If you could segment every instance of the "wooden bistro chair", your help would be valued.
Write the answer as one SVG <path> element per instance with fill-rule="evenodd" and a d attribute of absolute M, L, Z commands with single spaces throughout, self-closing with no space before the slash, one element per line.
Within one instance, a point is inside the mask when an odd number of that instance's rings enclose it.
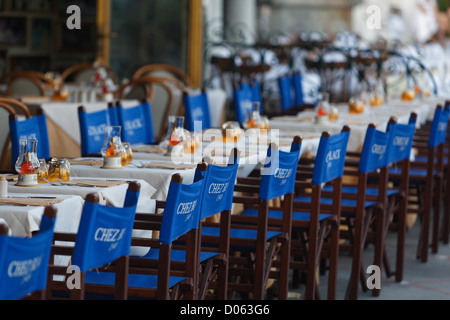
<path fill-rule="evenodd" d="M 361 284 L 366 290 L 366 284 L 362 276 L 363 272 L 362 255 L 363 248 L 368 241 L 368 235 L 373 224 L 377 231 L 375 234 L 375 247 L 374 260 L 373 264 L 381 268 L 383 260 L 384 240 L 384 225 L 387 208 L 387 198 L 389 155 L 392 134 L 392 130 L 384 132 L 377 130 L 373 124 L 370 124 L 366 132 L 366 136 L 357 166 L 357 170 L 347 169 L 344 174 L 350 176 L 357 177 L 357 190 L 356 194 L 347 191 L 344 185 L 342 195 L 341 210 L 348 232 L 341 232 L 348 237 L 345 237 L 348 243 L 341 245 L 352 253 L 352 268 L 346 294 L 346 299 L 357 299 L 359 285 L 361 279 Z M 376 176 L 376 183 L 370 183 L 369 178 L 371 174 Z"/>
<path fill-rule="evenodd" d="M 50 206 L 45 208 L 40 224 L 40 229 L 38 234 L 30 238 L 17 238 L 7 235 L 7 229 L 4 225 L 0 225 L 0 300 L 39 299 L 44 301 L 47 283 L 47 279 L 50 255 L 51 248 L 57 211 L 54 207 Z"/>
<path fill-rule="evenodd" d="M 195 181 L 203 176 L 205 181 L 200 203 L 198 205 L 200 209 L 200 220 L 209 225 L 206 221 L 218 215 L 219 223 L 212 224 L 220 229 L 220 241 L 207 243 L 201 238 L 201 231 L 202 223 L 199 224 L 198 233 L 199 238 L 196 256 L 198 271 L 195 300 L 214 299 L 225 300 L 227 296 L 228 266 L 229 238 L 230 219 L 233 193 L 239 161 L 237 149 L 234 149 L 228 166 L 222 166 L 208 165 L 204 162 L 198 165 Z M 189 252 L 182 242 L 177 241 L 171 252 L 171 264 L 178 269 L 186 269 L 186 264 Z M 158 262 L 161 249 L 153 246 L 146 256 L 133 258 L 132 263 L 137 266 L 155 267 Z M 161 221 L 161 216 L 151 216 L 137 214 L 137 226 L 145 225 L 145 221 Z M 166 202 L 158 201 L 158 207 L 165 208 Z"/>
<path fill-rule="evenodd" d="M 438 252 L 439 233 L 441 214 L 440 215 L 444 183 L 443 175 L 444 173 L 444 148 L 446 140 L 447 131 L 450 112 L 450 105 L 444 107 L 437 105 L 429 134 L 424 141 L 423 136 L 415 135 L 415 140 L 413 143 L 413 148 L 417 149 L 418 154 L 425 156 L 426 161 L 417 160 L 411 161 L 410 178 L 410 195 L 416 195 L 416 201 L 410 201 L 415 207 L 410 206 L 408 210 L 408 214 L 417 214 L 420 218 L 421 230 L 418 243 L 417 254 L 417 258 L 423 262 L 427 262 L 429 253 L 430 239 L 431 237 L 431 250 L 434 254 Z"/>
<path fill-rule="evenodd" d="M 132 181 L 127 189 L 123 207 L 115 207 L 99 204 L 99 198 L 97 194 L 90 194 L 86 197 L 79 228 L 77 234 L 55 233 L 52 251 L 52 258 L 56 256 L 69 256 L 72 267 L 78 268 L 80 273 L 79 286 L 69 290 L 66 280 L 61 280 L 53 276 L 67 276 L 68 266 L 58 266 L 53 264 L 53 259 L 49 268 L 49 282 L 47 286 L 47 295 L 55 299 L 69 298 L 73 300 L 96 299 L 108 299 L 112 297 L 119 300 L 127 300 L 128 292 L 127 287 L 132 284 L 134 279 L 129 277 L 128 270 L 130 246 L 137 204 L 140 191 L 140 184 Z M 74 246 L 69 245 L 74 242 Z"/>
<path fill-rule="evenodd" d="M 233 198 L 240 158 L 238 149 L 233 149 L 231 153 L 228 165 L 224 166 L 220 165 L 208 164 L 207 171 L 204 171 L 205 181 L 205 188 L 203 194 L 200 218 L 201 222 L 199 228 L 200 259 L 199 263 L 202 269 L 199 290 L 199 300 L 215 298 L 218 300 L 226 300 L 228 293 L 228 279 L 230 243 L 231 214 L 233 206 Z M 203 238 L 202 231 L 203 226 L 209 228 L 215 228 L 219 231 L 219 236 L 206 239 Z M 213 259 L 207 260 L 201 257 L 208 252 L 219 254 Z"/>
<path fill-rule="evenodd" d="M 287 299 L 289 276 L 290 240 L 292 224 L 292 203 L 295 180 L 295 175 L 301 144 L 301 137 L 294 137 L 290 152 L 280 151 L 273 143 L 269 146 L 265 164 L 260 178 L 251 178 L 239 179 L 234 191 L 245 193 L 241 196 L 234 196 L 233 203 L 242 204 L 255 214 L 235 214 L 231 216 L 230 243 L 230 263 L 228 286 L 229 296 L 232 300 L 237 291 L 246 294 L 252 294 L 252 298 L 256 300 L 263 300 L 270 279 L 277 279 L 280 285 L 279 294 L 279 299 L 283 300 Z M 276 226 L 269 226 L 269 206 L 272 201 L 283 198 L 281 206 L 280 219 L 281 223 Z M 202 239 L 209 239 L 219 236 L 219 228 L 203 226 L 202 231 Z"/>
<path fill-rule="evenodd" d="M 397 232 L 397 241 L 395 270 L 392 270 L 389 261 L 386 248 L 384 250 L 384 267 L 387 277 L 395 276 L 395 281 L 398 283 L 403 280 L 405 240 L 406 232 L 406 220 L 408 209 L 409 185 L 410 161 L 413 141 L 416 129 L 417 114 L 412 113 L 408 124 L 404 124 L 396 123 L 395 119 L 391 118 L 388 125 L 387 130 L 392 130 L 391 142 L 389 154 L 389 181 L 393 185 L 388 187 L 387 193 L 388 201 L 388 208 L 384 224 L 384 231 L 383 240 L 385 238 L 392 225 Z M 379 290 L 373 290 L 374 295 L 379 295 Z"/>
<path fill-rule="evenodd" d="M 0 108 L 4 109 L 9 114 L 8 119 L 17 119 L 21 116 L 27 119 L 31 118 L 31 114 L 27 106 L 21 102 L 15 99 L 6 97 L 0 97 Z M 1 159 L 0 163 L 2 171 L 14 171 L 14 162 L 11 166 L 10 156 L 12 158 L 11 151 L 11 138 L 10 133 L 8 133 L 2 149 Z"/>
<path fill-rule="evenodd" d="M 326 131 L 322 135 L 317 154 L 312 163 L 301 161 L 297 169 L 296 194 L 294 200 L 293 225 L 291 259 L 291 268 L 293 272 L 293 286 L 297 285 L 299 273 L 306 271 L 306 281 L 305 300 L 320 299 L 316 277 L 319 269 L 320 258 L 324 256 L 329 260 L 328 291 L 328 299 L 332 300 L 336 299 L 337 269 L 339 249 L 341 206 L 342 180 L 350 130 L 349 126 L 344 126 L 341 133 L 331 136 Z M 331 191 L 326 194 L 330 198 L 323 201 L 324 188 L 331 185 Z"/>
<path fill-rule="evenodd" d="M 207 170 L 206 162 L 198 165 L 193 184 L 183 184 L 182 178 L 180 174 L 173 175 L 166 201 L 157 201 L 157 209 L 164 209 L 162 213 L 153 215 L 137 214 L 134 229 L 158 231 L 159 239 L 134 238 L 132 242 L 133 246 L 151 247 L 147 255 L 130 258 L 130 273 L 139 273 L 152 277 L 157 284 L 157 291 L 151 291 L 143 286 L 130 289 L 130 296 L 142 298 L 153 298 L 167 300 L 178 300 L 182 299 L 193 300 L 198 299 L 199 283 L 199 261 L 207 263 L 207 259 L 214 259 L 219 254 L 215 253 L 199 252 L 199 222 L 202 203 L 202 196 L 204 192 L 205 179 L 202 172 Z"/>

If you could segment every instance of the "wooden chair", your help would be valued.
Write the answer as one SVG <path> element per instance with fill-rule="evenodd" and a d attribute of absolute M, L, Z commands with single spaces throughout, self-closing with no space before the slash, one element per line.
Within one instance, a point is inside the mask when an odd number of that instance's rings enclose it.
<path fill-rule="evenodd" d="M 360 159 L 357 165 L 357 170 L 347 169 L 344 174 L 350 176 L 357 177 L 357 189 L 356 194 L 347 191 L 344 185 L 342 197 L 341 210 L 348 229 L 347 236 L 348 243 L 341 245 L 352 252 L 352 268 L 346 294 L 346 299 L 357 299 L 359 286 L 363 268 L 362 257 L 362 251 L 367 241 L 370 229 L 374 224 L 377 231 L 375 235 L 375 250 L 373 264 L 381 268 L 384 254 L 384 226 L 387 209 L 387 192 L 388 182 L 389 148 L 391 141 L 391 131 L 383 132 L 376 130 L 375 126 L 371 124 L 367 130 L 363 148 L 360 154 Z M 374 184 L 369 183 L 369 175 L 371 174 L 376 176 Z M 365 281 L 361 281 L 364 290 L 366 286 Z M 354 156 L 351 152 L 349 155 Z"/>
<path fill-rule="evenodd" d="M 0 300 L 38 299 L 44 301 L 47 282 L 47 278 L 49 263 L 50 252 L 51 248 L 57 211 L 54 207 L 50 206 L 45 208 L 40 224 L 40 229 L 38 234 L 30 238 L 18 238 L 7 236 L 7 228 L 0 224 L 0 271 Z M 28 268 L 15 272 L 13 270 L 19 270 L 16 263 L 23 261 L 33 261 L 33 269 L 28 264 Z M 13 275 L 10 274 L 12 269 Z"/>
<path fill-rule="evenodd" d="M 344 126 L 341 133 L 333 136 L 326 132 L 322 134 L 318 152 L 316 158 L 308 160 L 302 159 L 297 168 L 296 186 L 294 202 L 292 246 L 291 255 L 291 268 L 294 272 L 293 277 L 293 287 L 297 285 L 299 274 L 306 271 L 306 281 L 305 300 L 320 299 L 317 287 L 318 286 L 316 277 L 319 270 L 319 262 L 321 258 L 325 258 L 329 261 L 328 290 L 328 299 L 332 300 L 336 299 L 337 271 L 339 249 L 342 188 L 342 178 L 344 171 L 345 158 L 350 131 L 349 127 Z M 331 188 L 327 193 L 324 189 L 326 184 Z M 326 196 L 327 201 L 323 201 Z"/>
<path fill-rule="evenodd" d="M 106 66 L 102 65 L 98 65 L 94 63 L 81 63 L 72 66 L 63 71 L 59 80 L 59 84 L 62 85 L 70 81 L 71 82 L 79 84 L 79 83 L 84 82 L 86 83 L 91 81 L 91 79 L 95 74 L 98 67 L 103 67 L 116 85 L 118 82 L 118 78 L 116 73 L 110 68 Z"/>
<path fill-rule="evenodd" d="M 138 79 L 144 76 L 154 76 L 158 77 L 162 76 L 165 77 L 170 76 L 175 78 L 182 82 L 185 86 L 189 87 L 193 87 L 193 82 L 190 76 L 186 73 L 180 69 L 174 66 L 166 64 L 151 64 L 140 67 L 135 73 L 132 78 L 134 80 Z"/>
<path fill-rule="evenodd" d="M 201 201 L 205 183 L 204 173 L 207 169 L 206 162 L 198 165 L 193 184 L 187 185 L 183 183 L 181 174 L 175 174 L 172 178 L 167 201 L 157 201 L 157 209 L 163 209 L 163 213 L 154 215 L 142 214 L 137 214 L 134 228 L 140 230 L 153 230 L 159 233 L 159 239 L 151 239 L 135 238 L 131 241 L 133 246 L 152 247 L 146 255 L 139 257 L 131 257 L 130 262 L 130 273 L 138 273 L 152 276 L 158 280 L 158 288 L 157 299 L 183 299 L 194 300 L 204 297 L 204 291 L 199 295 L 200 284 L 199 279 L 200 275 L 199 262 L 209 265 L 210 259 L 222 259 L 217 252 L 200 252 L 199 234 L 200 212 L 202 208 Z M 133 290 L 129 295 L 145 298 L 151 298 L 156 293 L 141 287 L 141 290 Z M 183 213 L 179 213 L 181 207 Z"/>
<path fill-rule="evenodd" d="M 431 231 L 431 248 L 433 253 L 437 253 L 438 249 L 440 226 L 443 183 L 444 165 L 444 147 L 446 139 L 450 110 L 450 105 L 443 107 L 439 104 L 436 109 L 432 124 L 428 135 L 424 140 L 420 135 L 420 131 L 415 137 L 413 148 L 417 148 L 418 152 L 426 157 L 426 161 L 415 160 L 411 162 L 410 178 L 411 194 L 416 194 L 418 202 L 412 203 L 417 206 L 408 210 L 408 214 L 418 214 L 421 219 L 421 231 L 418 244 L 417 257 L 423 262 L 427 262 L 429 253 L 430 233 Z"/>
<path fill-rule="evenodd" d="M 398 283 L 403 280 L 404 266 L 404 258 L 406 227 L 406 220 L 408 208 L 410 162 L 411 152 L 416 126 L 417 114 L 412 113 L 408 124 L 398 124 L 394 118 L 390 119 L 387 130 L 394 130 L 391 137 L 392 143 L 390 147 L 390 154 L 389 158 L 390 168 L 388 181 L 393 185 L 388 187 L 388 209 L 384 223 L 385 227 L 383 237 L 384 240 L 388 232 L 392 226 L 397 233 L 397 241 L 395 270 L 392 270 L 389 261 L 386 247 L 384 250 L 384 266 L 387 277 L 395 276 L 395 281 Z M 374 295 L 379 295 L 379 290 L 373 290 Z"/>
<path fill-rule="evenodd" d="M 235 204 L 241 203 L 247 207 L 246 214 L 231 216 L 230 243 L 230 264 L 228 286 L 229 296 L 231 300 L 238 291 L 246 294 L 252 294 L 252 298 L 256 300 L 263 300 L 266 292 L 266 287 L 270 279 L 277 279 L 280 285 L 279 294 L 279 299 L 283 300 L 287 299 L 289 274 L 290 245 L 292 221 L 292 203 L 296 168 L 298 161 L 301 144 L 301 137 L 294 137 L 290 152 L 282 152 L 273 144 L 269 147 L 262 175 L 260 178 L 239 179 L 234 191 L 245 193 L 241 196 L 235 196 L 233 200 Z M 284 197 L 279 207 L 280 223 L 275 226 L 268 224 L 269 214 L 269 206 L 272 200 Z M 209 242 L 219 237 L 219 228 L 203 226 L 202 231 L 202 240 Z"/>
<path fill-rule="evenodd" d="M 131 182 L 128 188 L 123 207 L 116 207 L 100 205 L 98 194 L 90 194 L 86 197 L 79 228 L 77 234 L 55 233 L 51 264 L 49 268 L 49 279 L 47 287 L 47 295 L 52 298 L 69 298 L 75 300 L 83 300 L 87 298 L 93 298 L 100 299 L 112 296 L 116 299 L 121 300 L 127 299 L 130 279 L 128 273 L 129 256 L 132 233 L 136 210 L 140 189 L 140 184 L 136 182 Z M 71 260 L 71 265 L 77 268 L 80 272 L 79 287 L 69 288 L 66 282 L 53 277 L 57 275 L 67 276 L 67 266 L 54 266 L 54 255 L 68 256 Z M 71 241 L 75 246 L 70 246 Z M 59 241 L 63 241 L 62 245 Z"/>
<path fill-rule="evenodd" d="M 168 115 L 180 115 L 184 113 L 182 94 L 185 89 L 185 87 L 183 83 L 175 78 L 160 76 L 143 76 L 140 78 L 132 79 L 130 83 L 120 86 L 115 93 L 116 98 L 124 97 L 127 89 L 130 85 L 134 88 L 138 87 L 142 89 L 144 87 L 149 97 L 145 99 L 151 103 L 153 116 L 154 120 L 153 123 L 155 135 L 155 139 L 159 141 L 163 140 L 167 132 L 168 126 Z"/>
<path fill-rule="evenodd" d="M 23 115 L 27 119 L 31 118 L 31 114 L 27 106 L 21 102 L 13 98 L 0 97 L 0 107 L 6 110 L 10 114 L 8 119 L 15 118 L 19 115 Z M 9 132 L 6 137 L 5 142 L 3 146 L 2 151 L 0 163 L 0 170 L 9 172 L 13 171 L 14 166 L 11 165 L 11 136 Z"/>

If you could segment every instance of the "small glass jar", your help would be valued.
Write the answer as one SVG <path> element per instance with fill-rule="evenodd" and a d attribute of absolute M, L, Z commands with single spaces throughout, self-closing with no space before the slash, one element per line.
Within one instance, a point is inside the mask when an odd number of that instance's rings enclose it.
<path fill-rule="evenodd" d="M 59 179 L 64 182 L 68 182 L 70 179 L 70 164 L 68 160 L 66 159 L 61 159 L 53 158 L 50 163 L 50 165 L 48 171 L 48 178 L 47 176 L 48 181 L 52 182 L 56 182 L 60 181 L 57 179 Z"/>
<path fill-rule="evenodd" d="M 127 142 L 122 142 L 122 143 L 124 150 L 122 158 L 122 166 L 127 166 L 125 165 L 130 164 L 133 158 L 133 154 L 131 145 Z"/>
<path fill-rule="evenodd" d="M 39 167 L 37 172 L 38 178 L 38 183 L 43 184 L 48 183 L 44 180 L 46 180 L 48 176 L 48 170 L 47 163 L 45 159 L 39 159 L 40 166 Z"/>

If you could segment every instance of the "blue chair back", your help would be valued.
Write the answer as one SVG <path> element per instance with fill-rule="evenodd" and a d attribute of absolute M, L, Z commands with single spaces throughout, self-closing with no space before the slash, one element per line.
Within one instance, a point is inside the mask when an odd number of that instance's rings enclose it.
<path fill-rule="evenodd" d="M 293 107 L 303 105 L 304 101 L 302 80 L 302 76 L 300 72 L 296 72 L 292 74 L 286 74 L 278 78 L 278 85 L 280 93 L 281 110 L 285 111 Z"/>
<path fill-rule="evenodd" d="M 292 77 L 294 89 L 295 97 L 295 104 L 296 106 L 300 106 L 303 105 L 304 101 L 304 97 L 302 80 L 302 76 L 300 72 L 295 72 Z"/>
<path fill-rule="evenodd" d="M 122 128 L 121 133 L 123 142 L 128 142 L 132 145 L 145 144 L 151 144 L 155 142 L 153 125 L 151 105 L 148 101 L 146 101 L 134 107 L 126 108 L 121 105 L 118 106 L 119 122 Z"/>
<path fill-rule="evenodd" d="M 390 147 L 392 142 L 391 138 L 393 130 L 389 130 L 385 132 L 380 131 L 376 129 L 374 125 L 369 125 L 368 130 L 367 128 L 365 139 L 362 150 L 361 155 L 359 166 L 359 171 L 363 173 L 368 173 L 380 168 L 388 166 L 389 162 Z"/>
<path fill-rule="evenodd" d="M 292 91 L 293 89 L 292 84 L 292 80 L 291 76 L 286 74 L 287 75 L 281 76 L 278 80 L 278 84 L 280 93 L 280 97 L 281 111 L 285 111 L 293 107 L 294 105 L 293 95 Z"/>
<path fill-rule="evenodd" d="M 17 238 L 4 235 L 0 235 L 0 300 L 17 300 L 23 298 L 29 294 L 46 288 L 49 261 L 55 222 L 56 218 L 43 215 L 41 220 L 39 233 L 31 238 Z"/>
<path fill-rule="evenodd" d="M 410 117 L 409 124 L 388 124 L 387 130 L 392 131 L 391 136 L 391 141 L 389 156 L 389 163 L 395 163 L 410 158 L 413 140 L 416 128 L 416 116 Z"/>
<path fill-rule="evenodd" d="M 320 185 L 340 177 L 343 175 L 348 142 L 350 134 L 350 129 L 345 126 L 341 133 L 335 135 L 323 134 L 320 140 L 313 173 L 312 183 L 316 185 Z"/>
<path fill-rule="evenodd" d="M 429 147 L 436 147 L 444 143 L 446 139 L 447 129 L 450 113 L 450 106 L 446 104 L 443 110 L 441 106 L 439 106 L 436 108 L 433 120 L 429 139 L 428 144 Z"/>
<path fill-rule="evenodd" d="M 236 117 L 236 121 L 237 121 L 242 125 L 244 124 L 246 117 L 248 113 L 251 109 L 251 103 L 253 100 L 253 95 L 250 88 L 249 84 L 244 84 L 244 85 L 234 89 L 233 93 L 234 99 L 234 104 Z"/>
<path fill-rule="evenodd" d="M 179 182 L 175 182 L 173 178 L 170 184 L 162 221 L 159 241 L 164 244 L 169 245 L 181 236 L 199 227 L 201 206 L 205 180 L 202 174 L 196 174 L 193 184 L 181 184 L 181 177 Z"/>
<path fill-rule="evenodd" d="M 139 194 L 140 186 L 136 183 L 134 189 L 128 188 L 123 207 L 114 207 L 105 205 L 101 205 L 96 201 L 91 201 L 88 195 L 84 205 L 80 225 L 78 231 L 72 260 L 72 264 L 78 266 L 81 272 L 85 272 L 108 264 L 123 256 L 129 255 L 130 250 L 132 233 Z"/>
<path fill-rule="evenodd" d="M 15 168 L 15 163 L 20 153 L 20 145 L 19 141 L 22 139 L 34 139 L 38 140 L 37 149 L 37 154 L 38 158 L 49 159 L 50 157 L 50 148 L 46 115 L 42 114 L 24 120 L 10 119 L 9 124 L 11 141 L 12 155 L 12 167 Z"/>
<path fill-rule="evenodd" d="M 261 91 L 261 85 L 259 81 L 253 80 L 251 84 L 250 83 L 250 88 L 252 95 L 252 101 L 255 101 L 260 102 L 261 109 L 260 110 L 261 114 L 263 111 L 263 107 Z"/>
<path fill-rule="evenodd" d="M 202 129 L 211 129 L 211 122 L 210 118 L 209 105 L 206 92 L 203 91 L 199 94 L 195 94 L 191 95 L 185 92 L 183 96 L 183 100 L 185 107 L 185 116 L 186 120 L 185 124 L 188 131 L 195 131 L 195 122 L 202 122 Z"/>
<path fill-rule="evenodd" d="M 214 215 L 223 211 L 232 209 L 233 194 L 236 181 L 239 164 L 239 159 L 235 159 L 237 160 L 227 166 L 221 166 L 209 165 L 207 170 L 204 174 L 205 178 L 205 189 L 203 193 L 203 197 L 201 207 L 200 220 L 214 216 Z"/>
<path fill-rule="evenodd" d="M 119 126 L 117 107 L 109 107 L 106 109 L 95 112 L 88 113 L 82 106 L 78 110 L 78 115 L 81 140 L 81 148 L 82 156 L 85 156 L 100 153 L 104 141 L 105 133 L 105 126 Z"/>
<path fill-rule="evenodd" d="M 293 141 L 290 152 L 284 152 L 274 148 L 270 147 L 267 153 L 266 162 L 263 169 L 260 188 L 259 199 L 267 201 L 278 198 L 286 194 L 292 193 L 294 190 L 297 168 L 300 154 L 301 143 L 298 144 Z"/>

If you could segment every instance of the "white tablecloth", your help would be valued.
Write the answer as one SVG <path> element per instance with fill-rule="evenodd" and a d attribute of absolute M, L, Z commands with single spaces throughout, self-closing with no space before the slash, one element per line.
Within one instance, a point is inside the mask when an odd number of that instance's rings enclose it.
<path fill-rule="evenodd" d="M 351 130 L 348 147 L 348 151 L 358 151 L 364 143 L 365 135 L 368 125 L 371 123 L 375 124 L 378 130 L 384 131 L 391 116 L 397 117 L 397 123 L 407 123 L 412 112 L 416 112 L 418 117 L 417 126 L 419 127 L 429 119 L 430 109 L 432 109 L 432 103 L 419 101 L 410 103 L 399 101 L 394 101 L 385 105 L 366 109 L 365 113 L 359 114 L 348 114 L 348 106 L 344 105 L 337 106 L 339 113 L 339 121 L 323 123 L 317 123 L 314 121 L 315 117 L 315 112 L 311 111 L 305 111 L 300 113 L 296 116 L 285 116 L 273 118 L 270 122 L 271 129 L 279 129 L 281 134 L 288 132 L 291 134 L 298 134 L 304 136 L 313 133 L 320 133 L 325 131 L 331 134 L 336 134 L 340 132 L 344 125 L 348 125 Z"/>
<path fill-rule="evenodd" d="M 40 221 L 45 208 L 41 206 L 37 207 L 33 206 L 24 206 L 2 205 L 0 207 L 0 218 L 5 220 L 12 232 L 12 236 L 22 237 L 26 237 L 30 234 L 39 230 Z M 32 196 L 53 197 L 65 200 L 61 202 L 53 205 L 57 210 L 57 215 L 55 227 L 55 232 L 66 232 L 75 233 L 77 232 L 84 202 L 82 197 L 74 195 L 62 195 L 40 194 L 35 194 Z M 14 194 L 10 193 L 9 196 L 14 197 L 26 197 L 23 193 Z"/>
<path fill-rule="evenodd" d="M 130 165 L 127 166 L 122 169 L 103 169 L 99 166 L 79 165 L 71 165 L 71 177 L 96 177 L 114 179 L 137 179 L 145 181 L 157 191 L 152 195 L 152 199 L 157 200 L 166 200 L 168 190 L 171 178 L 174 173 L 181 173 L 186 184 L 192 183 L 196 169 L 180 170 L 154 169 L 143 169 Z"/>
<path fill-rule="evenodd" d="M 100 204 L 107 204 L 112 206 L 119 207 L 123 205 L 128 184 L 123 184 L 118 186 L 106 187 L 100 187 L 68 186 L 55 186 L 48 184 L 42 184 L 38 187 L 34 188 L 27 188 L 15 186 L 15 182 L 8 182 L 8 189 L 9 193 L 32 194 L 49 194 L 72 195 L 76 195 L 80 196 L 84 199 L 89 193 L 97 193 L 99 196 Z M 145 181 L 137 179 L 136 182 L 140 183 L 141 187 L 138 203 L 137 211 L 141 213 L 155 213 L 155 201 L 152 197 L 156 190 Z M 96 178 L 85 178 L 88 179 L 98 179 Z"/>

